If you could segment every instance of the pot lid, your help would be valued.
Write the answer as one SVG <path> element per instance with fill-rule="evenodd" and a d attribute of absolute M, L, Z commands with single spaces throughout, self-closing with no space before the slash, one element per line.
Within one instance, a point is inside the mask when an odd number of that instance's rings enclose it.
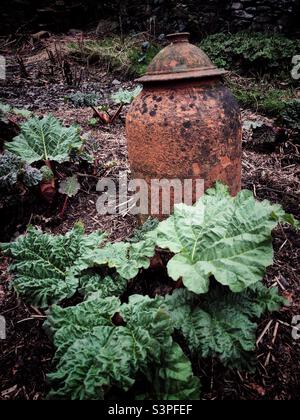
<path fill-rule="evenodd" d="M 227 72 L 223 69 L 219 69 L 215 66 L 213 64 L 206 54 L 199 48 L 194 45 L 189 43 L 189 33 L 185 32 L 186 33 L 178 33 L 167 35 L 168 40 L 170 40 L 170 44 L 159 52 L 150 63 L 144 76 L 137 79 L 137 81 L 142 83 L 146 82 L 167 81 L 183 79 L 198 78 L 211 77 L 224 75 Z"/>

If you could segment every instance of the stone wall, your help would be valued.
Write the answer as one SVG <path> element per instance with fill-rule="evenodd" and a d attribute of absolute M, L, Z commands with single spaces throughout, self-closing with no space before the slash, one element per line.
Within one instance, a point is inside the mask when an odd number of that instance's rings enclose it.
<path fill-rule="evenodd" d="M 295 32 L 299 31 L 299 1 L 295 0 L 241 0 L 232 2 L 230 7 L 231 11 L 231 25 L 235 28 L 241 29 L 250 27 L 255 30 L 275 29 L 282 32 Z"/>
<path fill-rule="evenodd" d="M 208 0 L 204 1 L 194 0 L 179 1 L 165 0 L 154 0 L 148 3 L 148 8 L 144 7 L 148 12 L 148 21 L 154 18 L 157 26 L 157 30 L 162 30 L 167 27 L 170 30 L 187 30 L 196 36 L 202 36 L 206 34 L 229 30 L 234 32 L 239 30 L 272 31 L 280 32 L 288 34 L 300 35 L 300 0 L 238 0 L 229 1 L 219 0 Z"/>
<path fill-rule="evenodd" d="M 121 24 L 124 32 L 150 30 L 157 35 L 161 33 L 188 30 L 196 37 L 201 37 L 207 34 L 225 30 L 235 31 L 246 29 L 275 31 L 287 34 L 300 36 L 300 0 L 184 0 L 180 1 L 170 0 L 81 0 L 10 0 L 10 2 L 0 2 L 0 32 L 8 32 L 20 27 L 30 30 L 46 29 L 56 31 L 63 31 L 73 28 L 82 28 L 90 22 L 109 18 Z"/>

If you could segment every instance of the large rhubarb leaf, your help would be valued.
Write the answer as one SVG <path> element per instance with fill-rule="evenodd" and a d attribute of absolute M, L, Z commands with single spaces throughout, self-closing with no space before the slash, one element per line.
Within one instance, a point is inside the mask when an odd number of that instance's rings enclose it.
<path fill-rule="evenodd" d="M 14 138 L 12 142 L 6 142 L 5 149 L 17 155 L 28 163 L 44 160 L 45 161 L 55 161 L 61 163 L 69 160 L 70 152 L 75 149 L 79 149 L 82 145 L 82 141 L 79 134 L 78 128 L 74 126 L 68 127 L 62 126 L 58 120 L 52 116 L 49 115 L 41 119 L 34 117 L 30 119 L 21 126 L 21 133 Z"/>
<path fill-rule="evenodd" d="M 87 399 L 103 399 L 108 392 L 114 387 L 127 391 L 132 387 L 138 377 L 144 374 L 146 378 L 152 377 L 154 371 L 158 373 L 161 386 L 158 388 L 158 381 L 154 384 L 149 383 L 149 386 L 158 391 L 158 396 L 164 395 L 165 399 L 172 399 L 189 396 L 195 398 L 199 398 L 199 380 L 193 376 L 190 363 L 184 355 L 181 349 L 172 341 L 173 323 L 166 311 L 161 307 L 162 302 L 161 298 L 151 299 L 147 297 L 135 295 L 130 298 L 128 304 L 121 304 L 117 298 L 113 297 L 104 299 L 98 298 L 86 301 L 74 307 L 63 309 L 55 306 L 51 308 L 46 327 L 54 333 L 54 343 L 57 348 L 56 358 L 57 362 L 57 371 L 48 376 L 54 388 L 49 397 L 56 398 Z M 116 312 L 122 320 L 122 325 L 113 325 L 113 316 Z"/>
<path fill-rule="evenodd" d="M 190 361 L 185 355 L 180 347 L 177 343 L 173 342 L 171 347 L 167 347 L 161 358 L 162 361 L 160 366 L 153 366 L 153 369 L 148 369 L 146 376 L 152 388 L 149 393 L 139 397 L 145 399 L 170 400 L 195 400 L 199 399 L 200 389 L 199 379 L 193 375 Z"/>
<path fill-rule="evenodd" d="M 95 328 L 83 338 L 79 338 L 74 341 L 62 356 L 58 364 L 56 372 L 48 375 L 48 377 L 53 384 L 58 383 L 58 388 L 50 393 L 49 398 L 76 399 L 103 399 L 105 394 L 105 390 L 113 385 L 117 385 L 126 390 L 130 388 L 134 382 L 134 376 L 136 372 L 134 341 L 129 331 L 124 327 L 115 328 L 110 326 L 100 326 Z"/>
<path fill-rule="evenodd" d="M 240 292 L 250 285 L 255 283 L 263 277 L 265 270 L 273 261 L 273 252 L 271 238 L 272 229 L 281 221 L 299 226 L 292 216 L 285 213 L 279 205 L 272 205 L 267 201 L 260 202 L 254 199 L 253 194 L 246 190 L 242 191 L 235 197 L 230 196 L 226 187 L 217 183 L 216 187 L 207 191 L 193 207 L 182 204 L 175 205 L 174 214 L 166 220 L 160 223 L 157 229 L 157 245 L 162 248 L 167 248 L 176 255 L 168 262 L 168 274 L 175 280 L 182 278 L 184 284 L 189 290 L 199 294 L 208 292 L 210 276 L 214 276 L 217 281 L 228 286 L 233 292 Z"/>
<path fill-rule="evenodd" d="M 71 297 L 78 289 L 85 298 L 95 293 L 98 297 L 119 296 L 126 290 L 128 280 L 136 276 L 140 268 L 147 268 L 150 263 L 150 258 L 154 253 L 155 246 L 153 241 L 149 239 L 132 244 L 123 242 L 102 244 L 105 238 L 104 234 L 97 232 L 85 236 L 82 227 L 78 227 L 64 235 L 53 235 L 45 233 L 33 228 L 29 228 L 27 234 L 20 237 L 13 243 L 0 245 L 6 254 L 12 257 L 11 271 L 16 275 L 13 284 L 17 292 L 29 302 L 41 307 L 46 307 L 51 304 L 58 302 L 65 298 Z M 90 268 L 96 268 L 96 271 L 88 270 Z M 107 272 L 110 268 L 115 269 Z"/>
<path fill-rule="evenodd" d="M 134 278 L 138 273 L 140 268 L 148 268 L 150 264 L 150 259 L 155 253 L 155 242 L 151 239 L 146 239 L 136 243 L 121 242 L 111 243 L 107 243 L 103 248 L 97 249 L 87 254 L 84 259 L 87 264 L 91 267 L 106 265 L 110 268 L 114 268 L 121 277 L 128 280 Z"/>
<path fill-rule="evenodd" d="M 101 243 L 106 236 L 100 232 L 95 232 L 89 235 L 84 235 L 84 230 L 82 226 L 78 224 L 74 229 L 64 235 L 53 235 L 45 233 L 31 227 L 28 230 L 27 234 L 21 236 L 14 242 L 7 244 L 2 244 L 1 247 L 5 254 L 10 256 L 14 259 L 9 269 L 15 274 L 13 285 L 17 292 L 29 302 L 41 307 L 46 307 L 50 304 L 58 302 L 65 298 L 70 297 L 74 294 L 79 285 L 78 274 L 87 268 L 82 258 L 90 249 L 93 249 Z"/>
<path fill-rule="evenodd" d="M 84 338 L 87 335 L 92 331 L 94 327 L 105 326 L 113 326 L 112 317 L 119 311 L 121 304 L 119 300 L 115 297 L 111 297 L 107 299 L 101 299 L 98 297 L 95 299 L 89 299 L 74 307 L 62 308 L 56 305 L 52 306 L 44 326 L 49 335 L 55 335 L 55 345 L 57 349 L 55 355 L 55 360 L 59 360 L 66 352 L 69 347 L 78 339 Z"/>
<path fill-rule="evenodd" d="M 276 288 L 267 289 L 261 282 L 241 293 L 233 293 L 220 286 L 205 295 L 201 296 L 194 294 L 185 289 L 177 290 L 171 295 L 165 296 L 165 303 L 175 323 L 175 327 L 182 332 L 192 353 L 201 357 L 218 356 L 224 364 L 232 367 L 243 368 L 248 367 L 253 355 L 251 352 L 255 349 L 256 331 L 257 326 L 253 319 L 261 316 L 264 312 L 278 310 L 286 301 L 279 296 Z"/>

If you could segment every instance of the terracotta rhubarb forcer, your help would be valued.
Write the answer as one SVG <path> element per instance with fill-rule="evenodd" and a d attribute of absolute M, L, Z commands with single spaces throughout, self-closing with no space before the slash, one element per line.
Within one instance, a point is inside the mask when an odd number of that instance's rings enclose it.
<path fill-rule="evenodd" d="M 191 179 L 200 178 L 204 180 L 205 189 L 212 186 L 218 179 L 229 186 L 231 194 L 235 195 L 240 189 L 241 183 L 241 126 L 239 108 L 231 93 L 222 83 L 222 77 L 226 72 L 222 69 L 216 68 L 202 50 L 188 42 L 188 33 L 169 35 L 170 44 L 158 53 L 149 66 L 145 75 L 137 80 L 143 84 L 143 91 L 133 102 L 126 117 L 126 129 L 129 159 L 133 177 L 145 179 L 150 187 L 151 179 Z M 159 218 L 164 216 L 160 213 Z M 149 205 L 149 215 L 151 210 Z"/>

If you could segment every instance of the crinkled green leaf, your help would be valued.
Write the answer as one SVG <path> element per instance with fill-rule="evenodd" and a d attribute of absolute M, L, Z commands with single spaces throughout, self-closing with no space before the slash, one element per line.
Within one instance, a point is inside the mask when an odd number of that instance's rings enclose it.
<path fill-rule="evenodd" d="M 29 302 L 41 307 L 46 307 L 51 304 L 58 302 L 65 298 L 71 297 L 75 292 L 79 284 L 78 276 L 81 271 L 87 268 L 82 258 L 91 249 L 93 249 L 103 241 L 106 236 L 100 232 L 95 232 L 89 235 L 84 235 L 84 230 L 82 226 L 76 225 L 74 229 L 64 235 L 52 235 L 47 233 L 43 233 L 35 228 L 30 227 L 25 235 L 20 236 L 16 241 L 9 244 L 2 244 L 1 247 L 5 253 L 14 259 L 9 269 L 15 274 L 13 285 L 17 292 Z"/>
<path fill-rule="evenodd" d="M 100 299 L 98 296 L 97 299 L 90 299 L 74 307 L 64 308 L 64 309 L 56 305 L 52 306 L 44 326 L 50 335 L 55 335 L 55 345 L 57 349 L 55 356 L 56 360 L 65 354 L 68 347 L 76 340 L 81 338 L 90 332 L 94 327 L 101 326 L 113 326 L 112 317 L 120 310 L 120 301 L 115 297 L 111 297 L 108 299 Z"/>
<path fill-rule="evenodd" d="M 192 353 L 199 355 L 200 357 L 219 356 L 223 363 L 232 367 L 248 367 L 252 356 L 250 352 L 255 349 L 256 331 L 257 326 L 253 319 L 261 316 L 264 312 L 278 310 L 285 301 L 279 296 L 276 288 L 268 289 L 260 283 L 240 293 L 233 293 L 220 286 L 206 295 L 200 297 L 185 289 L 177 290 L 171 295 L 165 296 L 165 302 L 175 323 L 175 327 L 182 332 Z"/>
<path fill-rule="evenodd" d="M 156 228 L 157 227 L 159 223 L 158 219 L 149 217 L 142 225 L 135 229 L 135 230 L 132 235 L 128 240 L 128 242 L 135 243 L 136 243 L 149 237 L 149 233 L 151 234 Z"/>
<path fill-rule="evenodd" d="M 115 269 L 121 277 L 128 280 L 134 278 L 138 273 L 140 268 L 148 268 L 150 264 L 150 258 L 155 254 L 155 245 L 152 239 L 148 239 L 135 243 L 118 242 L 106 244 L 103 248 L 98 249 L 86 255 L 85 260 L 90 267 L 97 266 L 106 265 L 110 268 L 115 268 Z"/>
<path fill-rule="evenodd" d="M 105 299 L 99 297 L 96 299 L 87 300 L 75 306 L 64 308 L 54 304 L 48 312 L 47 320 L 45 324 L 48 330 L 55 334 L 60 330 L 62 330 L 71 326 L 82 327 L 87 332 L 94 326 L 112 325 L 112 316 L 119 311 L 121 305 L 120 300 L 116 297 L 112 297 Z M 61 346 L 56 340 L 55 342 L 57 347 Z"/>
<path fill-rule="evenodd" d="M 11 109 L 11 106 L 7 104 L 1 103 L 0 101 L 0 112 L 4 114 L 9 113 Z"/>
<path fill-rule="evenodd" d="M 11 106 L 7 104 L 0 103 L 0 119 L 2 118 L 1 114 L 6 115 L 4 114 L 11 113 L 21 116 L 25 118 L 29 118 L 32 114 L 32 112 L 24 108 L 22 109 L 16 108 Z"/>
<path fill-rule="evenodd" d="M 81 153 L 80 151 L 79 157 L 81 160 L 82 161 L 87 162 L 89 164 L 93 164 L 95 161 L 95 156 L 92 156 L 94 155 L 87 153 L 89 152 L 82 151 Z M 98 123 L 99 121 L 99 119 L 95 119 L 97 120 Z"/>
<path fill-rule="evenodd" d="M 17 183 L 19 174 L 23 167 L 23 163 L 21 159 L 9 152 L 4 152 L 6 153 L 0 154 L 0 189 L 8 189 L 12 187 Z"/>
<path fill-rule="evenodd" d="M 29 187 L 35 186 L 39 184 L 42 180 L 42 174 L 40 170 L 31 166 L 27 164 L 24 165 L 23 174 L 23 181 L 26 186 Z"/>
<path fill-rule="evenodd" d="M 32 116 L 32 112 L 27 109 L 23 108 L 23 109 L 16 108 L 12 108 L 11 111 L 13 113 L 16 115 L 20 116 L 24 118 L 28 118 Z"/>
<path fill-rule="evenodd" d="M 0 155 L 0 190 L 9 190 L 16 186 L 19 181 L 27 187 L 31 187 L 37 185 L 41 182 L 42 178 L 41 171 L 29 165 L 24 162 L 17 156 L 7 151 Z"/>
<path fill-rule="evenodd" d="M 113 386 L 128 391 L 141 374 L 150 379 L 155 371 L 158 379 L 151 394 L 158 397 L 164 395 L 166 399 L 199 395 L 199 384 L 197 379 L 193 377 L 190 363 L 181 350 L 172 340 L 173 323 L 167 312 L 162 307 L 162 298 L 151 299 L 147 296 L 131 296 L 127 304 L 121 304 L 117 298 L 113 297 L 103 299 L 99 297 L 82 303 L 74 307 L 63 309 L 56 306 L 51 308 L 47 324 L 54 335 L 54 343 L 57 348 L 56 358 L 57 362 L 57 370 L 49 376 L 53 389 L 49 397 L 58 398 L 85 399 L 103 399 Z M 113 324 L 112 320 L 115 313 L 122 317 L 124 324 L 118 326 Z M 154 385 L 150 382 L 150 388 Z"/>
<path fill-rule="evenodd" d="M 177 343 L 173 342 L 171 346 L 167 348 L 167 351 L 162 353 L 162 362 L 160 366 L 155 366 L 147 371 L 147 378 L 152 385 L 152 393 L 147 394 L 139 397 L 145 399 L 170 400 L 198 400 L 200 397 L 200 382 L 198 378 L 193 375 L 190 361 L 185 355 L 180 347 Z"/>
<path fill-rule="evenodd" d="M 283 305 L 288 306 L 288 301 L 284 298 L 278 294 L 278 288 L 274 287 L 266 288 L 260 281 L 247 289 L 244 293 L 245 299 L 248 298 L 248 302 L 251 303 L 251 312 L 248 314 L 254 316 L 258 318 L 262 315 L 267 312 L 271 312 L 279 310 Z"/>
<path fill-rule="evenodd" d="M 229 287 L 233 292 L 240 292 L 250 285 L 262 279 L 266 268 L 273 262 L 273 252 L 271 240 L 272 229 L 280 222 L 288 222 L 295 226 L 299 225 L 291 215 L 287 215 L 279 205 L 273 205 L 266 201 L 260 202 L 254 199 L 253 194 L 246 190 L 242 191 L 235 197 L 230 196 L 226 187 L 218 182 L 215 188 L 208 190 L 193 207 L 182 204 L 175 205 L 174 214 L 166 220 L 160 223 L 156 231 L 157 235 L 156 243 L 159 247 L 168 249 L 176 255 L 168 262 L 168 272 L 171 278 L 177 280 L 182 277 L 183 283 L 189 290 L 199 294 L 208 292 L 210 279 L 213 275 L 218 282 Z"/>
<path fill-rule="evenodd" d="M 78 178 L 76 175 L 72 175 L 74 176 L 68 177 L 62 181 L 61 181 L 59 189 L 59 192 L 68 196 L 68 197 L 72 197 L 76 195 L 80 189 L 80 183 L 78 182 Z"/>
<path fill-rule="evenodd" d="M 92 93 L 76 92 L 76 93 L 68 95 L 66 99 L 73 103 L 74 106 L 77 107 L 91 106 L 95 106 L 97 105 L 99 101 L 99 97 L 96 93 Z"/>
<path fill-rule="evenodd" d="M 153 300 L 147 296 L 137 295 L 129 296 L 129 304 L 125 304 L 121 306 L 120 313 L 127 326 L 133 330 L 139 330 L 142 326 L 147 325 L 147 330 L 151 337 L 154 337 L 157 342 L 163 345 L 171 341 L 171 335 L 173 331 L 173 325 L 170 316 L 162 306 L 163 301 L 161 297 L 157 297 Z M 157 350 L 152 346 L 150 346 L 149 350 L 154 360 L 157 354 Z"/>
<path fill-rule="evenodd" d="M 125 327 L 116 328 L 105 326 L 103 327 L 95 327 L 91 333 L 84 338 L 78 339 L 74 341 L 62 356 L 58 364 L 56 372 L 48 375 L 48 377 L 53 384 L 58 383 L 59 387 L 51 392 L 49 398 L 69 398 L 73 400 L 96 399 L 103 399 L 107 389 L 114 385 L 127 390 L 133 385 L 136 368 L 134 361 L 134 342 L 130 333 Z"/>
<path fill-rule="evenodd" d="M 85 298 L 93 296 L 101 297 L 103 298 L 111 296 L 119 296 L 124 293 L 127 287 L 127 280 L 118 275 L 119 274 L 109 276 L 109 275 L 104 276 L 97 273 L 86 273 L 81 276 L 79 280 L 80 286 L 79 292 L 84 295 Z"/>
<path fill-rule="evenodd" d="M 112 100 L 117 104 L 130 104 L 133 100 L 135 97 L 139 95 L 142 89 L 141 86 L 138 86 L 132 90 L 122 89 L 121 89 L 117 92 L 111 95 Z"/>
<path fill-rule="evenodd" d="M 50 167 L 46 165 L 43 165 L 40 169 L 40 173 L 41 171 L 43 181 L 48 182 L 53 180 L 54 178 L 54 174 Z"/>
<path fill-rule="evenodd" d="M 70 152 L 75 149 L 79 149 L 82 145 L 82 141 L 78 132 L 78 128 L 74 126 L 68 127 L 62 126 L 58 120 L 52 116 L 49 115 L 41 119 L 34 117 L 30 119 L 21 126 L 21 133 L 14 138 L 12 142 L 5 142 L 5 149 L 17 155 L 28 163 L 30 164 L 37 161 L 46 160 L 55 161 L 61 163 L 69 160 Z"/>

